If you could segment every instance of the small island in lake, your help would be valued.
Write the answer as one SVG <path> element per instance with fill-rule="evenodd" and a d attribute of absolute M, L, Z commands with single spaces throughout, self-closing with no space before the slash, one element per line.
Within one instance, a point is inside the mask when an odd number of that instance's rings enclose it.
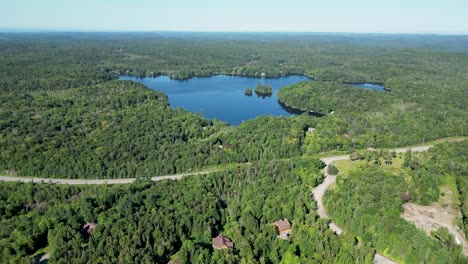
<path fill-rule="evenodd" d="M 273 94 L 273 90 L 271 86 L 267 85 L 258 84 L 255 89 L 255 93 L 258 95 L 256 96 L 269 97 Z"/>
<path fill-rule="evenodd" d="M 247 88 L 245 91 L 245 95 L 248 96 L 252 96 L 252 89 L 251 88 Z"/>

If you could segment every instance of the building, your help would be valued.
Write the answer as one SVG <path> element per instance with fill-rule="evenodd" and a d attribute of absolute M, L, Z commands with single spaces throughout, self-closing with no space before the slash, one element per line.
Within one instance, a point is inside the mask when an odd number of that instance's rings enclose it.
<path fill-rule="evenodd" d="M 94 230 L 97 225 L 96 223 L 92 222 L 87 222 L 83 227 L 80 232 L 83 236 L 88 237 L 92 236 Z"/>
<path fill-rule="evenodd" d="M 212 239 L 212 244 L 214 248 L 219 250 L 222 249 L 233 249 L 233 242 L 230 241 L 230 239 L 222 235 L 220 235 Z"/>
<path fill-rule="evenodd" d="M 288 239 L 290 234 L 291 227 L 291 223 L 286 219 L 282 220 L 280 220 L 273 223 L 275 226 L 278 233 L 278 237 L 284 239 Z"/>

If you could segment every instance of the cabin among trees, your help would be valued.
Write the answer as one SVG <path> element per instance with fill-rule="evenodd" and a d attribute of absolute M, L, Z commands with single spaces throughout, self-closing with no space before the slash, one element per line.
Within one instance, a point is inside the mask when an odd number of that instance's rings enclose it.
<path fill-rule="evenodd" d="M 80 231 L 81 234 L 85 237 L 91 237 L 93 234 L 94 230 L 97 225 L 96 223 L 92 222 L 87 222 Z"/>
<path fill-rule="evenodd" d="M 233 249 L 233 242 L 228 238 L 222 235 L 220 235 L 212 239 L 212 243 L 213 247 L 214 248 L 218 250 L 225 249 Z"/>
<path fill-rule="evenodd" d="M 278 233 L 278 237 L 284 239 L 288 239 L 290 234 L 291 227 L 291 223 L 286 219 L 282 220 L 280 220 L 273 223 Z"/>

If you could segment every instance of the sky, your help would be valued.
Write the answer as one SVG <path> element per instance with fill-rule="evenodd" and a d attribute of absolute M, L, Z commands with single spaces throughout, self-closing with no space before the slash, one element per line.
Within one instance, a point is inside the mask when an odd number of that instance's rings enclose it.
<path fill-rule="evenodd" d="M 17 30 L 21 31 L 38 30 L 96 31 L 210 31 L 295 32 L 343 32 L 366 33 L 427 33 L 450 34 L 468 34 L 468 0 L 267 0 L 121 0 L 0 0 L 0 30 Z"/>

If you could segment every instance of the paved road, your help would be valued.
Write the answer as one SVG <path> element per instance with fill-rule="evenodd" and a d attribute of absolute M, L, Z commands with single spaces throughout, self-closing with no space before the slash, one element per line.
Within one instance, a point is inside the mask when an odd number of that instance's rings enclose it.
<path fill-rule="evenodd" d="M 323 197 L 327 189 L 336 182 L 336 175 L 331 175 L 327 173 L 328 166 L 335 161 L 343 160 L 347 160 L 351 157 L 348 155 L 344 155 L 342 156 L 337 156 L 327 157 L 320 159 L 327 165 L 324 169 L 324 173 L 325 177 L 324 182 L 316 187 L 312 190 L 312 194 L 317 204 L 317 211 L 320 217 L 324 219 L 330 219 L 326 211 L 323 205 Z M 433 146 L 428 144 L 427 146 L 423 146 L 411 148 L 402 148 L 392 149 L 389 151 L 394 151 L 397 153 L 402 153 L 406 152 L 411 149 L 412 152 L 421 152 L 426 151 Z M 375 254 L 374 263 L 381 264 L 395 264 L 397 263 L 379 254 Z M 331 229 L 337 234 L 339 235 L 343 233 L 343 230 L 339 227 L 331 220 L 330 220 L 329 227 Z"/>
<path fill-rule="evenodd" d="M 74 185 L 87 184 L 85 185 L 108 184 L 128 184 L 134 182 L 137 178 L 111 179 L 57 179 L 49 178 L 27 177 L 0 176 L 0 181 L 30 182 L 41 183 L 63 184 Z M 319 215 L 324 218 L 328 218 L 322 204 L 321 199 L 327 187 L 335 182 L 336 179 L 326 177 L 324 184 L 324 186 L 319 186 L 315 189 L 317 193 L 316 196 L 321 197 L 317 199 L 319 207 Z M 168 179 L 176 180 L 186 176 L 201 175 L 217 171 L 212 170 L 208 171 L 189 173 L 151 177 L 151 181 L 158 181 Z M 327 165 L 334 161 L 349 159 L 349 154 L 344 156 L 338 156 L 322 158 L 322 159 Z M 431 146 L 414 147 L 411 150 L 416 152 L 427 151 Z M 398 149 L 394 149 L 397 153 L 406 152 L 409 148 L 400 148 Z"/>
<path fill-rule="evenodd" d="M 76 185 L 91 185 L 114 184 L 129 184 L 135 181 L 136 178 L 110 179 L 56 179 L 48 178 L 26 177 L 0 176 L 0 181 L 28 182 L 41 183 L 59 184 Z M 187 176 L 202 175 L 214 172 L 217 170 L 211 170 L 209 171 L 205 171 L 199 172 L 178 174 L 172 175 L 168 175 L 152 177 L 150 181 L 158 181 L 167 179 L 176 180 Z"/>
<path fill-rule="evenodd" d="M 0 181 L 30 182 L 41 183 L 64 184 L 72 185 L 83 184 L 91 185 L 102 184 L 128 184 L 134 182 L 137 178 L 113 179 L 59 179 L 18 177 L 4 176 L 0 176 Z M 324 168 L 325 178 L 324 182 L 313 189 L 312 193 L 317 203 L 318 207 L 317 211 L 320 217 L 326 219 L 330 219 L 325 210 L 322 199 L 325 192 L 330 186 L 336 182 L 336 175 L 329 175 L 327 172 L 328 165 L 335 161 L 349 159 L 349 155 L 342 156 L 338 156 L 326 157 L 321 159 L 327 166 Z M 183 177 L 188 176 L 208 174 L 217 171 L 210 170 L 212 171 L 206 171 L 190 173 L 152 177 L 150 181 L 158 181 L 168 179 L 177 180 Z M 378 254 L 375 254 L 374 263 L 381 264 L 396 264 L 396 263 L 385 257 Z M 431 145 L 425 146 L 411 148 L 412 152 L 421 152 L 426 151 L 433 146 Z M 339 235 L 344 231 L 331 221 L 330 222 L 329 227 Z M 392 150 L 399 153 L 408 151 L 410 148 L 400 148 Z"/>

